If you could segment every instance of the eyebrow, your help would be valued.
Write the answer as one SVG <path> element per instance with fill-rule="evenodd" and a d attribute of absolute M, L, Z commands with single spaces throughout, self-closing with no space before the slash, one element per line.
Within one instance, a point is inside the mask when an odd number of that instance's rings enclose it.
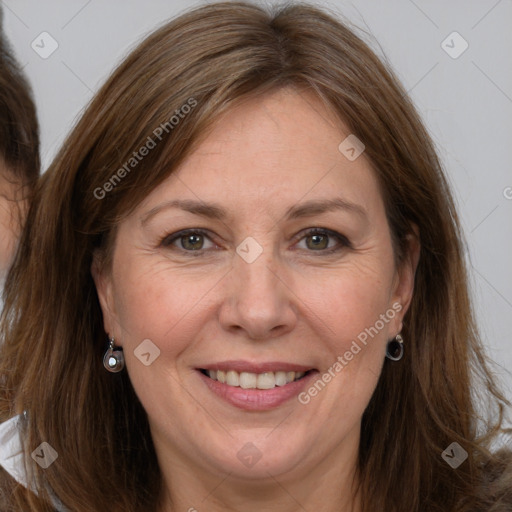
<path fill-rule="evenodd" d="M 354 213 L 364 218 L 367 218 L 367 211 L 360 205 L 338 197 L 331 199 L 313 200 L 298 204 L 288 209 L 284 216 L 285 219 L 290 220 L 300 218 L 309 217 L 327 212 L 338 210 L 342 210 Z M 177 208 L 203 217 L 225 221 L 229 216 L 227 211 L 222 206 L 211 203 L 193 200 L 173 200 L 161 204 L 153 208 L 141 217 L 141 224 L 144 225 L 153 217 L 160 212 L 168 209 Z"/>
<path fill-rule="evenodd" d="M 313 216 L 327 212 L 338 210 L 344 210 L 351 213 L 355 213 L 364 218 L 367 218 L 367 213 L 363 206 L 356 203 L 348 201 L 342 198 L 338 197 L 333 199 L 321 200 L 313 200 L 298 204 L 288 210 L 285 216 L 288 219 L 293 219 Z"/>
<path fill-rule="evenodd" d="M 173 200 L 161 204 L 153 208 L 141 217 L 141 224 L 144 225 L 153 217 L 160 212 L 164 210 L 175 208 L 184 210 L 193 214 L 209 218 L 221 220 L 225 220 L 227 216 L 226 210 L 220 206 L 214 204 L 193 200 Z"/>

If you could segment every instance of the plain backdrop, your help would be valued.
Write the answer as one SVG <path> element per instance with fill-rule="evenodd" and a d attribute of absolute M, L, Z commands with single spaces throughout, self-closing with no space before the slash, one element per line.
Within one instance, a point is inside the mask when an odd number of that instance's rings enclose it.
<path fill-rule="evenodd" d="M 360 35 L 393 67 L 417 106 L 437 146 L 455 194 L 467 238 L 472 290 L 483 339 L 511 397 L 512 383 L 512 350 L 511 341 L 512 319 L 512 172 L 511 168 L 512 138 L 512 2 L 508 0 L 356 0 L 352 1 L 314 2 L 329 7 L 363 30 Z M 41 125 L 43 170 L 47 167 L 82 110 L 119 61 L 147 34 L 170 18 L 201 2 L 157 0 L 3 0 L 4 28 L 33 87 Z"/>

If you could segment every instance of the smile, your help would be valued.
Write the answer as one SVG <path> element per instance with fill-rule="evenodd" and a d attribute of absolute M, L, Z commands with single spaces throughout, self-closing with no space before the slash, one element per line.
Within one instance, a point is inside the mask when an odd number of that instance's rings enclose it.
<path fill-rule="evenodd" d="M 201 372 L 213 380 L 231 387 L 238 387 L 244 389 L 253 389 L 266 390 L 284 386 L 295 381 L 302 379 L 308 372 L 300 371 L 271 371 L 259 373 L 243 372 L 238 372 L 234 370 L 222 371 L 224 370 L 207 370 L 203 369 Z"/>
<path fill-rule="evenodd" d="M 250 411 L 264 411 L 276 408 L 290 401 L 306 388 L 319 373 L 317 369 L 299 364 L 281 361 L 267 362 L 253 362 L 245 360 L 230 360 L 196 367 L 196 371 L 208 390 L 223 401 L 239 409 Z"/>

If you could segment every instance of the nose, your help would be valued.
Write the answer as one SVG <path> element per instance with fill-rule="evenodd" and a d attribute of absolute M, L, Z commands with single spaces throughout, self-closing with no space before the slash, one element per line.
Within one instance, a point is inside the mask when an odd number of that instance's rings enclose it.
<path fill-rule="evenodd" d="M 251 340 L 264 340 L 281 336 L 293 330 L 297 321 L 297 309 L 294 305 L 294 296 L 289 276 L 283 266 L 278 264 L 272 255 L 268 256 L 264 253 L 255 261 L 250 264 L 236 254 L 233 267 L 225 284 L 223 301 L 219 313 L 219 320 L 222 327 L 229 332 L 242 333 Z"/>

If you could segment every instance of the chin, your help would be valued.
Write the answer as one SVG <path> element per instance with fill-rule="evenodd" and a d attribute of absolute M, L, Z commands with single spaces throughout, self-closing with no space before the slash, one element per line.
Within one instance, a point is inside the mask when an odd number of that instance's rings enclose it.
<path fill-rule="evenodd" d="M 230 474 L 234 478 L 253 480 L 262 480 L 295 472 L 305 463 L 305 457 L 308 451 L 308 443 L 295 442 L 289 436 L 276 436 L 272 439 L 273 433 L 268 437 L 268 432 L 251 435 L 248 431 L 242 436 L 238 436 L 238 439 L 229 437 L 224 450 L 219 446 L 219 452 L 211 454 L 211 461 L 217 471 Z M 283 437 L 287 439 L 286 445 L 283 441 Z M 284 430 L 282 434 L 287 434 Z"/>

